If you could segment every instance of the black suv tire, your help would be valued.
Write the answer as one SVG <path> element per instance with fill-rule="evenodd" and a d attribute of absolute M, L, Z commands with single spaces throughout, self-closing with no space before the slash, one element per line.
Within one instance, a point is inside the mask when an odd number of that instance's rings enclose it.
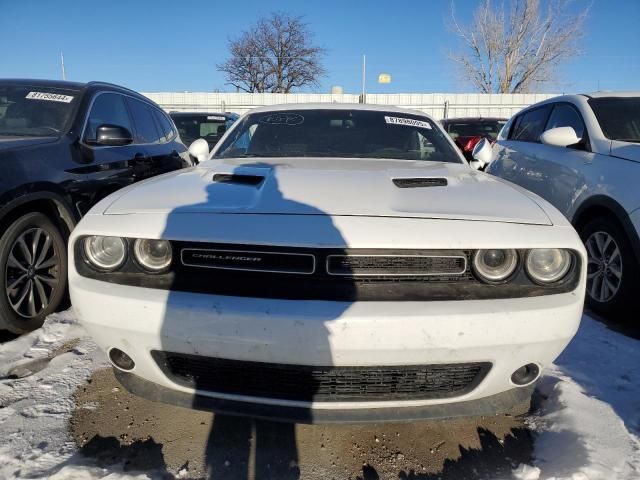
<path fill-rule="evenodd" d="M 43 213 L 33 212 L 24 215 L 15 220 L 0 238 L 0 329 L 6 329 L 17 334 L 28 332 L 40 327 L 47 315 L 57 310 L 65 296 L 67 281 L 67 257 L 65 241 L 59 229 Z"/>
<path fill-rule="evenodd" d="M 605 217 L 597 217 L 587 222 L 579 231 L 580 236 L 585 244 L 589 258 L 587 269 L 588 278 L 587 283 L 586 304 L 593 311 L 611 320 L 625 319 L 635 312 L 639 302 L 636 290 L 640 280 L 640 269 L 629 239 L 621 226 L 615 220 Z M 602 288 L 602 282 L 605 277 L 609 280 L 609 284 Z M 609 286 L 617 287 L 614 292 Z"/>

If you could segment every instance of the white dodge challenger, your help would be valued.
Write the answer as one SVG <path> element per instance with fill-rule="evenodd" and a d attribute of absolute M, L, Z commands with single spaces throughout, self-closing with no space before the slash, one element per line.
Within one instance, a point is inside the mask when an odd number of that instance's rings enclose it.
<path fill-rule="evenodd" d="M 557 357 L 577 331 L 583 306 L 587 256 L 575 230 L 556 209 L 536 195 L 471 168 L 436 121 L 417 111 L 367 105 L 309 104 L 259 108 L 243 116 L 226 134 L 209 157 L 200 141 L 191 147 L 192 154 L 209 159 L 192 168 L 160 176 L 114 193 L 95 206 L 77 226 L 70 238 L 69 270 L 72 301 L 83 324 L 107 353 L 119 380 L 129 391 L 152 400 L 226 413 L 300 422 L 349 422 L 406 420 L 525 412 L 540 371 Z"/>

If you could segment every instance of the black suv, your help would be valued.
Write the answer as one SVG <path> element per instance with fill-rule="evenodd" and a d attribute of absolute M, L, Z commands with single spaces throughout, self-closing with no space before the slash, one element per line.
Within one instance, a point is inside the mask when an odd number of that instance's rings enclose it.
<path fill-rule="evenodd" d="M 99 200 L 122 187 L 152 176 L 191 165 L 191 160 L 170 117 L 153 102 L 134 91 L 110 84 L 94 82 L 84 84 L 68 82 L 36 80 L 0 80 L 0 327 L 19 334 L 40 327 L 46 316 L 57 309 L 65 297 L 67 281 L 66 237 L 80 218 Z"/>

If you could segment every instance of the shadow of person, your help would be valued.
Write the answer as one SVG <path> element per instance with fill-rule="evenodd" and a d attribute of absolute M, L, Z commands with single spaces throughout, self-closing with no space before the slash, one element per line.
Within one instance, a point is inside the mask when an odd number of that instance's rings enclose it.
<path fill-rule="evenodd" d="M 316 208 L 285 197 L 280 185 L 281 179 L 295 180 L 296 164 L 250 163 L 237 159 L 202 163 L 196 171 L 206 182 L 202 192 L 189 192 L 189 197 L 200 200 L 175 209 L 168 215 L 162 238 L 174 241 L 172 286 L 168 295 L 161 334 L 163 352 L 156 360 L 170 380 L 193 391 L 193 408 L 215 410 L 215 415 L 205 450 L 207 477 L 218 479 L 266 478 L 295 479 L 300 477 L 294 423 L 269 421 L 274 413 L 255 401 L 267 397 L 271 403 L 284 402 L 297 421 L 312 421 L 311 401 L 326 400 L 335 393 L 335 381 L 327 377 L 333 363 L 328 325 L 349 308 L 355 291 L 347 265 L 336 282 L 326 271 L 327 255 L 345 254 L 346 242 L 328 214 Z M 238 416 L 238 399 L 251 408 L 250 417 Z M 340 301 L 325 301 L 325 292 L 337 290 Z"/>

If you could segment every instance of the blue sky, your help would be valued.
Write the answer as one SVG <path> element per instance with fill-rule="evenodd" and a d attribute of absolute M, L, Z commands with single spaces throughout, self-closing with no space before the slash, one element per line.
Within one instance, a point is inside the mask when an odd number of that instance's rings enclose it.
<path fill-rule="evenodd" d="M 361 55 L 367 54 L 368 92 L 464 92 L 472 89 L 456 80 L 453 68 L 446 58 L 449 51 L 456 48 L 456 39 L 446 28 L 450 0 L 342 1 L 338 0 L 230 1 L 113 0 L 109 2 L 47 0 L 0 0 L 0 77 L 60 78 L 59 54 L 63 50 L 68 79 L 77 81 L 102 80 L 121 84 L 140 91 L 232 91 L 214 65 L 227 57 L 227 37 L 236 35 L 261 16 L 276 10 L 303 16 L 315 33 L 315 42 L 329 50 L 324 63 L 329 75 L 322 79 L 321 91 L 328 91 L 332 85 L 342 85 L 346 93 L 360 90 Z M 580 57 L 561 68 L 558 84 L 546 90 L 558 92 L 590 91 L 598 89 L 640 89 L 640 0 L 574 0 L 574 8 L 592 4 Z M 455 0 L 456 10 L 467 22 L 478 0 Z M 377 75 L 383 72 L 393 75 L 390 85 L 376 84 Z"/>

